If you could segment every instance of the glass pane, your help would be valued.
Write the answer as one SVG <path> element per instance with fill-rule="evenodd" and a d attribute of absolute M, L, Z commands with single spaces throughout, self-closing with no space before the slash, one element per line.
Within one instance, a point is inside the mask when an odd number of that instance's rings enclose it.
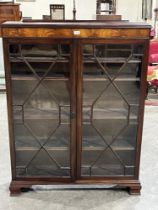
<path fill-rule="evenodd" d="M 41 176 L 70 177 L 70 96 L 70 46 L 63 44 L 19 44 L 10 45 L 10 59 L 12 84 L 13 106 L 14 130 L 14 136 L 16 152 L 16 170 L 17 176 Z"/>
<path fill-rule="evenodd" d="M 142 65 L 143 49 L 143 45 L 131 44 L 91 44 L 83 45 L 83 128 L 82 149 L 82 153 L 81 176 L 134 176 L 135 166 L 135 156 L 138 121 L 139 102 L 140 94 L 140 78 Z"/>

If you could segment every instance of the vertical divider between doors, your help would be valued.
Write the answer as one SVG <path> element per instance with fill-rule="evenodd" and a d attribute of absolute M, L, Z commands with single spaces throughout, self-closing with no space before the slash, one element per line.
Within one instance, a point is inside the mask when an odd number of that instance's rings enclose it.
<path fill-rule="evenodd" d="M 82 111 L 83 93 L 83 72 L 82 55 L 82 41 L 78 40 L 77 43 L 77 125 L 77 145 L 76 143 L 77 151 L 77 179 L 80 179 L 81 175 L 81 169 L 82 151 Z"/>
<path fill-rule="evenodd" d="M 77 94 L 76 90 L 77 86 L 77 65 L 77 50 L 76 41 L 74 40 L 72 40 L 71 49 L 71 64 L 70 81 L 71 97 L 70 101 L 71 99 L 70 118 L 70 128 L 71 132 L 70 141 L 70 156 L 71 174 L 72 182 L 76 180 L 77 166 L 76 164 L 77 160 L 77 146 L 76 148 L 77 142 L 77 128 L 76 126 L 77 112 L 76 108 L 77 104 L 76 94 Z"/>

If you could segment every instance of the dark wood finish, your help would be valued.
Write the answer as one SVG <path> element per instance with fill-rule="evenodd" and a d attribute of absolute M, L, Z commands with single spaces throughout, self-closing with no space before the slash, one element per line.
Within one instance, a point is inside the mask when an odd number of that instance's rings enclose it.
<path fill-rule="evenodd" d="M 6 3 L 5 4 L 1 3 L 0 4 L 0 23 L 7 21 L 19 21 L 21 19 L 20 14 L 20 10 L 19 8 L 20 4 Z"/>
<path fill-rule="evenodd" d="M 141 192 L 141 186 L 137 184 L 136 185 L 130 186 L 129 189 L 129 194 L 132 195 L 140 195 L 141 194 L 140 190 Z"/>
<path fill-rule="evenodd" d="M 139 116 L 139 121 L 142 122 L 143 122 L 144 118 L 144 111 L 145 103 L 147 88 L 147 70 L 146 72 L 142 73 L 141 77 L 142 77 L 141 94 L 142 94 L 140 100 L 140 106 L 141 108 Z M 138 134 L 137 139 L 139 139 L 139 141 L 137 141 L 137 145 L 136 158 L 135 163 L 136 161 L 136 169 L 137 167 L 136 173 L 135 175 L 137 179 L 139 178 L 139 174 L 140 160 L 141 145 L 142 141 L 142 137 L 143 123 L 140 123 L 138 127 L 139 131 Z M 143 64 L 143 69 L 147 69 L 148 67 L 148 56 L 149 48 L 149 44 L 147 41 L 145 44 L 145 53 L 144 60 L 142 66 Z"/>
<path fill-rule="evenodd" d="M 44 21 L 50 20 L 51 19 L 50 15 L 43 15 L 42 18 Z"/>
<path fill-rule="evenodd" d="M 84 189 L 85 185 L 84 187 L 85 183 L 87 185 L 99 184 L 98 185 L 106 184 L 108 185 L 112 183 L 115 187 L 109 187 L 112 189 L 116 188 L 127 189 L 130 195 L 140 195 L 141 186 L 139 182 L 137 181 L 129 180 L 118 180 L 114 179 L 109 181 L 104 179 L 105 180 L 98 180 L 100 181 L 93 180 L 81 181 L 83 180 L 74 181 L 73 184 L 82 186 Z M 49 179 L 42 180 L 42 178 L 38 180 L 27 180 L 23 181 L 17 180 L 11 182 L 10 187 L 10 195 L 13 196 L 18 195 L 22 192 L 21 190 L 25 188 L 27 189 L 30 188 L 31 190 L 32 185 L 50 185 L 52 184 L 57 185 L 62 183 L 64 189 L 64 185 L 71 184 L 73 183 L 68 180 L 62 181 L 51 179 L 53 180 Z"/>
<path fill-rule="evenodd" d="M 3 24 L 2 25 L 2 29 L 3 37 L 15 37 L 13 38 L 27 37 L 31 38 L 38 37 L 43 38 L 41 37 L 54 38 L 106 38 L 124 38 L 122 39 L 129 38 L 134 39 L 147 38 L 148 40 L 149 30 L 145 29 L 147 28 L 151 29 L 149 25 L 140 24 L 138 25 L 124 21 L 118 22 L 119 21 L 114 22 L 94 21 L 89 22 L 85 21 L 79 21 L 81 22 L 74 21 L 72 22 L 66 21 L 62 22 L 31 22 L 33 23 L 26 22 L 20 23 L 22 22 L 7 22 Z M 137 30 L 139 27 L 139 31 Z M 75 32 L 78 31 L 77 33 Z"/>
<path fill-rule="evenodd" d="M 79 20 L 73 21 L 69 20 L 63 21 L 57 21 L 47 22 L 40 20 L 31 20 L 33 21 L 19 22 L 15 21 L 13 22 L 9 22 L 9 21 L 3 24 L 3 28 L 49 28 L 53 29 L 54 28 L 58 29 L 62 28 L 71 29 L 69 28 L 76 29 L 74 28 L 87 29 L 94 29 L 98 28 L 101 29 L 114 29 L 112 28 L 119 29 L 125 29 L 125 28 L 129 29 L 133 28 L 134 29 L 138 28 L 139 29 L 150 29 L 151 27 L 150 25 L 142 22 L 143 23 L 139 23 L 124 21 L 119 21 L 121 22 L 116 21 L 104 22 L 106 21 L 87 20 Z"/>
<path fill-rule="evenodd" d="M 52 38 L 50 37 L 57 38 L 106 38 L 129 38 L 139 38 L 140 36 L 143 38 L 147 38 L 148 36 L 148 31 L 144 29 L 140 29 L 139 31 L 136 29 L 126 29 L 122 30 L 110 29 L 103 30 L 105 29 L 82 29 L 78 28 L 74 30 L 75 29 L 58 29 L 58 32 L 56 29 L 52 29 L 40 28 L 35 30 L 32 28 L 33 29 L 27 28 L 23 28 L 20 30 L 17 28 L 12 29 L 8 28 L 4 28 L 2 31 L 3 38 L 4 37 L 29 37 L 31 38 L 36 37 L 40 38 L 45 37 Z M 75 34 L 75 31 L 80 31 L 76 33 L 78 34 Z"/>
<path fill-rule="evenodd" d="M 14 180 L 16 176 L 15 171 L 15 146 L 13 138 L 13 134 L 12 123 L 13 116 L 12 103 L 13 103 L 11 95 L 11 89 L 12 91 L 10 76 L 10 66 L 8 62 L 9 58 L 8 49 L 8 44 L 7 40 L 3 42 L 3 47 L 4 51 L 8 51 L 6 52 L 8 53 L 4 54 L 4 63 L 5 71 L 6 87 L 7 101 L 8 115 L 8 119 L 9 133 L 9 137 L 10 151 L 11 161 L 11 165 L 12 179 Z"/>
<path fill-rule="evenodd" d="M 112 21 L 121 21 L 122 17 L 121 15 L 98 15 L 100 14 L 96 15 L 96 19 L 99 20 L 103 20 L 107 21 L 111 20 Z"/>
<path fill-rule="evenodd" d="M 146 80 L 148 57 L 149 40 L 150 26 L 146 25 L 136 25 L 125 22 L 119 24 L 116 22 L 111 23 L 95 22 L 85 23 L 87 22 L 59 22 L 57 23 L 5 23 L 2 27 L 2 31 L 4 46 L 4 53 L 5 69 L 7 89 L 8 113 L 10 140 L 10 145 L 12 172 L 12 181 L 10 187 L 11 195 L 19 194 L 22 188 L 31 188 L 32 185 L 67 184 L 80 184 L 84 186 L 84 184 L 110 184 L 117 188 L 127 188 L 130 194 L 139 195 L 141 187 L 139 180 L 139 168 L 141 145 L 143 123 L 144 107 L 144 103 L 146 92 Z M 24 61 L 29 64 L 34 65 L 40 63 L 43 67 L 50 63 L 55 62 L 56 57 L 48 57 L 43 54 L 35 54 L 33 57 L 26 54 L 26 58 L 20 54 L 17 50 L 19 46 L 41 45 L 46 45 L 64 44 L 70 46 L 70 53 L 59 56 L 57 64 L 62 64 L 66 71 L 66 67 L 69 62 L 70 77 L 58 76 L 58 74 L 53 76 L 47 76 L 46 81 L 52 82 L 57 81 L 61 81 L 66 83 L 66 88 L 70 96 L 70 102 L 71 106 L 70 115 L 70 166 L 71 172 L 70 177 L 60 176 L 38 176 L 38 174 L 22 176 L 16 174 L 16 150 L 25 152 L 34 151 L 36 147 L 30 146 L 15 148 L 15 144 L 13 124 L 13 101 L 14 97 L 12 94 L 13 88 L 12 81 L 16 82 L 21 81 L 35 81 L 34 74 L 18 74 L 13 75 L 11 65 L 15 65 L 14 69 L 18 71 L 18 69 Z M 83 148 L 83 122 L 84 116 L 83 112 L 84 94 L 85 91 L 84 82 L 100 82 L 114 81 L 113 79 L 98 77 L 86 77 L 84 74 L 85 65 L 92 65 L 96 63 L 105 74 L 105 68 L 104 64 L 117 64 L 125 66 L 125 62 L 134 64 L 142 70 L 138 79 L 130 77 L 125 74 L 119 78 L 115 78 L 116 82 L 132 82 L 137 85 L 140 85 L 140 93 L 138 113 L 138 130 L 136 138 L 136 147 L 127 146 L 125 150 L 123 145 L 114 146 L 116 151 L 137 151 L 133 157 L 134 172 L 130 174 L 126 174 L 117 175 L 117 174 L 97 176 L 83 176 L 81 167 L 83 159 L 82 150 L 91 151 L 102 151 L 103 147 L 99 146 L 95 148 L 87 146 Z M 101 45 L 108 47 L 109 45 L 120 46 L 118 49 L 109 48 L 109 53 L 118 51 L 122 54 L 131 51 L 130 46 L 143 46 L 143 52 L 134 52 L 135 57 L 130 59 L 125 57 L 106 57 L 100 58 L 96 57 L 88 58 L 92 55 L 89 53 L 87 58 L 83 56 L 83 46 L 86 45 L 96 47 L 93 51 L 97 52 L 97 47 Z M 59 147 L 58 145 L 50 150 L 48 146 L 49 151 L 67 151 L 66 147 Z M 13 52 L 9 52 L 9 45 L 14 46 Z M 127 47 L 122 50 L 121 45 Z M 20 52 L 26 53 L 26 49 Z M 140 77 L 142 81 L 138 84 Z"/>
<path fill-rule="evenodd" d="M 82 104 L 83 100 L 82 97 L 83 85 L 82 80 L 83 76 L 82 65 L 82 61 L 81 56 L 78 56 L 77 63 L 77 105 L 78 103 L 77 110 L 77 137 L 76 135 L 77 141 L 77 179 L 80 179 L 81 169 L 81 159 L 82 141 Z M 78 42 L 76 45 L 77 50 L 77 54 L 80 55 L 81 53 L 81 46 Z"/>
<path fill-rule="evenodd" d="M 55 22 L 62 23 L 60 22 L 64 23 L 63 22 L 67 23 L 71 22 L 70 23 L 74 22 L 72 23 L 86 23 L 84 22 L 90 23 L 94 23 L 101 22 L 105 23 L 105 21 L 103 20 L 69 20 L 67 19 L 62 21 L 60 20 L 57 21 L 53 20 L 55 21 L 51 20 L 35 19 L 28 20 L 26 19 L 27 20 L 22 20 L 23 24 L 24 22 L 27 23 L 25 22 L 29 23 L 27 22 L 31 23 L 35 23 L 42 22 L 46 23 L 47 22 L 51 23 Z M 129 22 L 129 20 L 121 20 L 120 23 L 125 22 Z M 113 20 L 108 20 L 112 23 L 115 21 Z"/>
<path fill-rule="evenodd" d="M 71 119 L 71 150 L 72 154 L 71 157 L 72 177 L 72 181 L 75 181 L 76 177 L 76 172 L 77 168 L 76 163 L 76 157 L 77 149 L 76 144 L 77 146 L 76 137 L 76 119 L 75 119 L 77 114 L 76 107 L 77 102 L 76 95 L 76 77 L 77 69 L 74 67 L 76 67 L 77 57 L 77 53 L 74 42 L 73 44 L 72 42 L 71 52 L 72 54 L 72 58 L 71 79 L 70 83 L 72 84 L 71 91 L 72 91 L 71 96 L 71 105 L 72 103 L 71 109 L 71 113 L 73 117 Z"/>

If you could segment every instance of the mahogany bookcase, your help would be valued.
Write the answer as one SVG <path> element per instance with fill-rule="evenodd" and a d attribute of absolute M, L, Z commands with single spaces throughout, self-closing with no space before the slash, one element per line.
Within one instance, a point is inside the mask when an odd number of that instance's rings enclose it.
<path fill-rule="evenodd" d="M 139 170 L 144 108 L 144 103 L 146 92 L 146 78 L 147 70 L 150 26 L 145 24 L 137 24 L 126 22 L 116 22 L 78 21 L 68 22 L 24 22 L 7 22 L 2 25 L 2 31 L 7 91 L 8 111 L 12 176 L 10 188 L 11 194 L 20 193 L 22 188 L 30 188 L 34 185 L 67 184 L 83 185 L 88 184 L 104 184 L 122 188 L 127 188 L 131 194 L 140 194 Z"/>

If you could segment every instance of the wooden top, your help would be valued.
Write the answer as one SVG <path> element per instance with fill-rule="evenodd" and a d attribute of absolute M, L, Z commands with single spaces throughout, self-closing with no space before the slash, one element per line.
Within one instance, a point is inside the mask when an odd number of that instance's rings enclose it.
<path fill-rule="evenodd" d="M 27 27 L 28 28 L 50 28 L 150 28 L 152 27 L 148 24 L 144 23 L 134 23 L 126 21 L 107 21 L 109 22 L 101 21 L 69 21 L 43 22 L 44 21 L 38 22 L 17 22 L 19 21 L 9 22 L 10 21 L 6 22 L 1 26 L 4 28 L 12 28 L 16 27 L 21 28 Z"/>
<path fill-rule="evenodd" d="M 14 6 L 21 5 L 19 3 L 0 3 L 0 6 Z"/>
<path fill-rule="evenodd" d="M 2 24 L 2 37 L 15 38 L 65 38 L 102 38 L 106 39 L 113 38 L 122 39 L 126 38 L 137 39 L 149 39 L 150 25 L 142 23 L 130 23 L 127 21 L 107 21 L 109 22 L 101 21 L 75 21 L 43 22 L 15 22 L 6 22 Z"/>

